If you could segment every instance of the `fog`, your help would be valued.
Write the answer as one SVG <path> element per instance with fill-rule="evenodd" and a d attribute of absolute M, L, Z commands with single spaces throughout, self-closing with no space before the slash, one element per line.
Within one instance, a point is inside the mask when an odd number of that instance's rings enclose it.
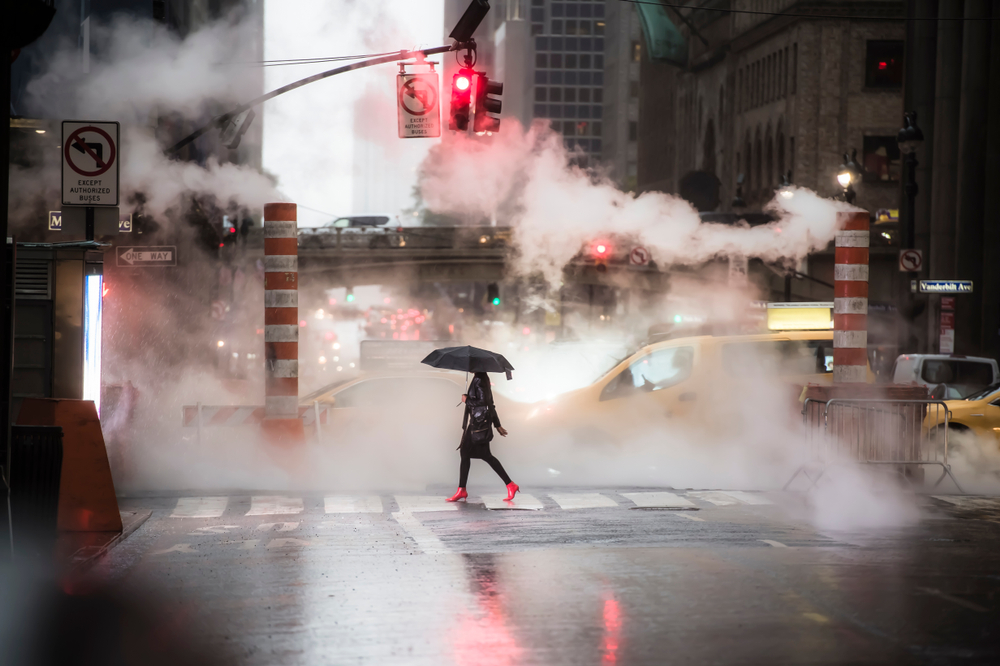
<path fill-rule="evenodd" d="M 110 280 L 105 359 L 107 381 L 135 386 L 132 421 L 106 425 L 119 492 L 328 491 L 404 491 L 446 488 L 456 483 L 462 410 L 456 401 L 465 379 L 457 374 L 450 397 L 418 391 L 375 397 L 372 409 L 338 410 L 325 430 L 292 447 L 262 440 L 256 428 L 182 428 L 181 405 L 261 404 L 263 371 L 259 365 L 244 381 L 220 379 L 206 350 L 215 329 L 207 318 L 204 285 L 219 279 L 208 260 L 191 263 L 183 278 L 147 297 L 140 278 Z M 603 375 L 679 303 L 702 317 L 735 320 L 750 301 L 764 297 L 749 287 L 730 287 L 724 279 L 679 279 L 670 293 L 649 296 L 610 326 L 595 330 L 588 320 L 567 318 L 579 337 L 575 347 L 551 345 L 536 336 L 528 345 L 509 322 L 487 328 L 470 326 L 460 341 L 508 353 L 516 369 L 510 386 L 498 375 L 498 406 L 511 436 L 494 440 L 494 451 L 526 493 L 539 485 L 778 490 L 809 455 L 803 444 L 796 388 L 764 377 L 740 385 L 709 382 L 699 387 L 699 419 L 676 418 L 648 396 L 620 401 L 615 411 L 585 405 L 560 414 L 560 400 Z M 792 266 L 833 240 L 837 213 L 849 207 L 796 187 L 770 204 L 776 221 L 760 226 L 705 224 L 686 201 L 659 192 L 635 196 L 576 166 L 559 137 L 540 122 L 525 130 L 505 119 L 502 132 L 491 137 L 455 137 L 432 148 L 419 168 L 421 197 L 429 210 L 474 221 L 493 218 L 514 228 L 507 280 L 543 281 L 545 288 L 525 299 L 526 308 L 554 310 L 565 265 L 593 239 L 608 236 L 648 247 L 660 271 L 742 256 Z M 71 116 L 119 118 L 123 121 L 122 185 L 126 196 L 143 194 L 147 213 L 175 226 L 193 194 L 208 198 L 224 209 L 231 201 L 258 211 L 266 201 L 293 200 L 320 210 L 350 206 L 341 181 L 350 170 L 326 127 L 313 121 L 328 103 L 304 94 L 266 111 L 269 165 L 281 165 L 275 179 L 234 164 L 181 162 L 167 158 L 149 117 L 174 112 L 188 119 L 204 118 L 221 104 L 243 101 L 253 94 L 236 69 L 205 64 L 226 62 L 227 44 L 240 37 L 241 25 L 223 21 L 182 41 L 151 24 L 133 24 L 123 19 L 104 27 L 109 50 L 92 62 L 94 85 L 61 94 L 72 47 L 28 91 L 38 101 Z M 912 497 L 894 483 L 852 470 L 832 475 L 810 495 L 811 519 L 825 529 L 907 525 L 915 519 Z M 340 3 L 344 13 L 313 22 L 306 30 L 351 29 L 362 36 L 338 41 L 338 51 L 399 48 L 411 35 L 366 3 Z M 23 224 L 55 194 L 57 161 L 12 176 L 14 224 Z M 250 314 L 238 334 L 241 346 L 257 348 L 262 304 L 259 269 L 249 261 L 226 279 L 242 281 L 232 298 Z M 475 464 L 470 484 L 473 494 L 502 491 L 501 484 L 484 465 Z M 387 86 L 396 70 L 389 65 L 370 80 Z M 285 44 L 317 42 L 291 31 Z M 627 277 L 617 277 L 615 287 L 639 290 Z M 368 87 L 358 88 L 364 99 L 381 99 Z M 322 294 L 326 285 L 303 285 L 303 290 Z M 553 414 L 535 412 L 554 399 Z M 335 110 L 342 129 L 345 103 Z M 293 50 L 282 57 L 315 55 Z"/>

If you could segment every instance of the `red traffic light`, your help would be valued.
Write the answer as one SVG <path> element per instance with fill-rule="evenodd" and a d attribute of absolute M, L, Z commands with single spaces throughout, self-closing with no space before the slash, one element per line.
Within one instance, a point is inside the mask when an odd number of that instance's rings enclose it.
<path fill-rule="evenodd" d="M 474 73 L 470 68 L 463 68 L 454 75 L 451 99 L 449 127 L 451 130 L 464 131 L 468 129 L 471 113 L 472 77 Z"/>
<path fill-rule="evenodd" d="M 457 75 L 454 80 L 454 87 L 461 91 L 467 90 L 471 85 L 471 80 L 467 77 L 463 75 Z"/>
<path fill-rule="evenodd" d="M 603 259 L 608 257 L 612 247 L 605 241 L 596 241 L 592 246 L 592 254 L 597 258 Z"/>

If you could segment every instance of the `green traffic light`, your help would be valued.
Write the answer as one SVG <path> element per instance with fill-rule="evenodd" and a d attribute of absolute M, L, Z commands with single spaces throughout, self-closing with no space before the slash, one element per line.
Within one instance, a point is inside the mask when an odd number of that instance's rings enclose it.
<path fill-rule="evenodd" d="M 495 305 L 495 306 L 500 304 L 500 299 L 499 297 L 495 297 L 492 301 L 493 305 Z"/>
<path fill-rule="evenodd" d="M 355 298 L 353 293 L 349 293 L 348 295 L 347 293 L 346 300 L 348 302 L 353 302 Z"/>

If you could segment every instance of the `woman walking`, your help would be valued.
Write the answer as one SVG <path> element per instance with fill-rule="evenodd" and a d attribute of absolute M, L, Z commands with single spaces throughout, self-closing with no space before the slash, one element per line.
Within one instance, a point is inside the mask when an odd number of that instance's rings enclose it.
<path fill-rule="evenodd" d="M 506 500 L 512 500 L 520 488 L 509 477 L 498 459 L 492 455 L 490 448 L 494 425 L 501 436 L 506 437 L 508 431 L 502 426 L 494 404 L 490 381 L 486 372 L 475 372 L 467 393 L 462 397 L 465 404 L 465 411 L 463 419 L 463 434 L 459 449 L 461 453 L 459 486 L 456 493 L 445 501 L 454 502 L 469 497 L 466 488 L 472 459 L 477 458 L 486 461 L 507 486 L 508 493 Z"/>

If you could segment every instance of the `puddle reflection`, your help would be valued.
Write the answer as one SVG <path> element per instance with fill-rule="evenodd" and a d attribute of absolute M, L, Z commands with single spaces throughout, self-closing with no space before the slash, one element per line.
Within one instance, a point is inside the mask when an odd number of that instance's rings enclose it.
<path fill-rule="evenodd" d="M 522 663 L 523 648 L 518 644 L 513 632 L 505 604 L 506 600 L 497 573 L 495 556 L 491 554 L 467 555 L 462 556 L 470 581 L 474 604 L 467 608 L 459 620 L 454 639 L 455 661 L 460 664 L 470 663 L 479 666 L 492 666 L 513 665 Z"/>

